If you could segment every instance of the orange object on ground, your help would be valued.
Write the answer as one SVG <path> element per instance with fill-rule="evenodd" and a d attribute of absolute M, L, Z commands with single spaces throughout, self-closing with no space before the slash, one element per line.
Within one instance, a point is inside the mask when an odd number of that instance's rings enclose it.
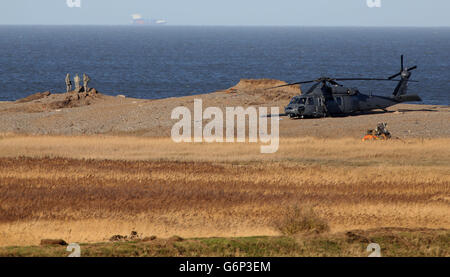
<path fill-rule="evenodd" d="M 386 140 L 389 138 L 384 134 L 379 135 L 381 136 L 372 135 L 368 134 L 363 137 L 362 141 L 373 140 Z"/>

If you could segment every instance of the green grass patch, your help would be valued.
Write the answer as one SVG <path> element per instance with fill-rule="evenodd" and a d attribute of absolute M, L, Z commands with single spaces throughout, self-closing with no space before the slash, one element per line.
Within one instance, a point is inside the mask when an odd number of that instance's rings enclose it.
<path fill-rule="evenodd" d="M 378 229 L 370 231 L 353 231 L 353 236 L 347 233 L 337 234 L 313 234 L 297 236 L 259 237 L 215 238 L 199 238 L 174 240 L 170 239 L 156 239 L 151 241 L 111 242 L 88 244 L 80 244 L 81 250 L 81 256 L 86 257 L 229 257 L 360 257 L 366 257 L 370 254 L 366 250 L 369 242 L 379 243 L 383 257 L 450 257 L 450 230 L 396 230 Z M 0 251 L 0 257 L 67 257 L 66 246 L 53 246 L 3 247 Z"/>

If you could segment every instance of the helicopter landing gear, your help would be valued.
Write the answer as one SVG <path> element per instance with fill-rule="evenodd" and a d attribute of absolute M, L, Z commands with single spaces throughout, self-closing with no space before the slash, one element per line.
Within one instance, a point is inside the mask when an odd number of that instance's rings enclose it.
<path fill-rule="evenodd" d="M 302 115 L 296 115 L 290 114 L 288 115 L 290 119 L 302 119 L 305 117 Z"/>

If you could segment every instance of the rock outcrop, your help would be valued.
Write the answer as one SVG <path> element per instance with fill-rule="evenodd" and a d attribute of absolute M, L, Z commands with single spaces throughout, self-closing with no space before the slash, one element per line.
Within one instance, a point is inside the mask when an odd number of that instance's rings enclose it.
<path fill-rule="evenodd" d="M 80 92 L 78 93 L 74 91 L 72 92 L 67 93 L 67 94 L 64 100 L 56 101 L 52 102 L 48 104 L 48 107 L 52 109 L 57 109 L 68 108 L 79 107 L 88 105 L 92 104 L 93 101 L 98 98 L 102 96 L 101 95 L 96 89 L 92 88 L 87 92 Z"/>
<path fill-rule="evenodd" d="M 252 95 L 257 95 L 268 101 L 290 100 L 293 96 L 301 94 L 301 89 L 299 85 L 288 86 L 279 88 L 272 88 L 279 86 L 286 85 L 287 83 L 283 81 L 270 79 L 241 79 L 239 83 L 226 91 L 229 93 L 244 93 Z"/>
<path fill-rule="evenodd" d="M 33 94 L 21 99 L 17 100 L 16 103 L 25 103 L 41 99 L 51 95 L 51 92 L 49 91 L 45 91 L 47 92 L 41 92 Z"/>

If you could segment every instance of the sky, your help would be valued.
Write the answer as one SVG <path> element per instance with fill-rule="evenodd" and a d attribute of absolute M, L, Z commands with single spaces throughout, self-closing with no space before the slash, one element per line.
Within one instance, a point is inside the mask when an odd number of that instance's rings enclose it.
<path fill-rule="evenodd" d="M 150 18 L 167 20 L 170 25 L 239 25 L 312 26 L 415 26 L 422 27 L 433 26 L 450 27 L 450 1 L 446 0 L 0 0 L 0 25 L 15 25 L 19 24 L 34 25 L 121 25 L 130 24 L 131 14 L 138 13 Z M 81 1 L 81 7 L 69 7 L 67 2 L 75 2 Z M 381 3 L 381 7 L 369 7 L 367 2 Z"/>

